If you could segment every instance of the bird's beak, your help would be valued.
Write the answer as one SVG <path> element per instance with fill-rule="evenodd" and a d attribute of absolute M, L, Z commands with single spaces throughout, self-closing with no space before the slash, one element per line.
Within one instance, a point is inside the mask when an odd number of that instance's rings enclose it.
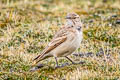
<path fill-rule="evenodd" d="M 69 17 L 65 17 L 65 19 L 72 19 Z"/>
<path fill-rule="evenodd" d="M 75 19 L 75 16 L 74 18 L 70 17 L 65 17 L 65 19 Z"/>

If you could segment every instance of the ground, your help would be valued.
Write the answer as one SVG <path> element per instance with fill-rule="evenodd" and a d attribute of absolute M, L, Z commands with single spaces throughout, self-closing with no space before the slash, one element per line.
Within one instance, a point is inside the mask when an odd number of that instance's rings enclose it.
<path fill-rule="evenodd" d="M 86 79 L 91 80 L 95 79 L 96 80 L 101 80 L 105 79 L 118 80 L 120 75 L 120 1 L 118 0 L 0 0 L 0 80 L 82 80 Z M 40 62 L 46 64 L 46 66 L 36 71 L 30 73 L 30 69 L 33 67 L 32 62 L 33 58 L 40 54 L 41 52 L 44 48 L 49 42 L 50 41 L 57 30 L 64 25 L 65 21 L 65 17 L 68 12 L 75 12 L 80 15 L 81 20 L 83 24 L 83 33 L 84 38 L 81 44 L 79 49 L 74 52 L 73 55 L 68 56 L 73 60 L 77 62 L 79 62 L 80 61 L 84 63 L 82 64 L 73 65 L 68 61 L 64 58 L 59 58 L 59 65 L 61 65 L 65 63 L 68 63 L 72 65 L 70 65 L 61 68 L 55 69 L 54 70 L 55 65 L 55 61 L 54 58 L 50 58 Z"/>

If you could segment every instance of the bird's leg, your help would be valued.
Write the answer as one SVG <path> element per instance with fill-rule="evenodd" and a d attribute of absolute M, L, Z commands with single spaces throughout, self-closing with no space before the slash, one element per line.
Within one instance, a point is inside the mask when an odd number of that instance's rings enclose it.
<path fill-rule="evenodd" d="M 66 58 L 71 62 L 73 63 L 71 64 L 78 64 L 76 63 L 66 56 L 64 57 Z"/>
<path fill-rule="evenodd" d="M 67 59 L 71 62 L 73 63 L 71 64 L 82 64 L 86 62 L 81 61 L 83 62 L 79 61 L 81 62 L 77 63 L 73 61 L 69 58 L 66 56 Z"/>
<path fill-rule="evenodd" d="M 60 66 L 58 64 L 57 57 L 55 57 L 56 63 L 56 67 L 54 68 L 59 68 Z"/>

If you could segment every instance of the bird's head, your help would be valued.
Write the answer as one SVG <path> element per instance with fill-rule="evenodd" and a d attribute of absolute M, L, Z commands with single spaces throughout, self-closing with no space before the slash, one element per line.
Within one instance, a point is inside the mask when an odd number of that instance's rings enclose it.
<path fill-rule="evenodd" d="M 72 27 L 72 26 L 79 27 L 81 28 L 82 26 L 81 19 L 80 21 L 80 16 L 77 14 L 73 12 L 72 13 L 68 13 L 66 17 L 67 22 L 66 23 L 67 26 Z"/>
<path fill-rule="evenodd" d="M 71 20 L 80 19 L 80 16 L 77 14 L 73 12 L 72 13 L 68 13 L 66 17 L 66 19 L 70 20 L 73 19 Z"/>

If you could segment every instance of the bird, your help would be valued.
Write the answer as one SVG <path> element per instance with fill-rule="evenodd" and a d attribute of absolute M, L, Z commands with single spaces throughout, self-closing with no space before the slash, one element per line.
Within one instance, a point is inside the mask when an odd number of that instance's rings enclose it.
<path fill-rule="evenodd" d="M 80 17 L 77 13 L 73 12 L 69 13 L 68 13 L 65 18 L 66 19 L 66 23 L 62 26 L 64 27 L 61 27 L 59 31 L 57 32 L 56 33 L 52 40 L 51 40 L 42 52 L 38 56 L 33 59 L 34 64 L 36 64 L 41 61 L 48 58 L 53 57 L 55 58 L 56 63 L 56 67 L 59 67 L 58 62 L 58 60 L 56 60 L 60 57 L 64 57 L 66 58 L 71 62 L 73 63 L 71 64 L 75 64 L 76 63 L 67 56 L 70 55 L 74 52 L 74 51 L 80 47 L 81 42 L 83 38 L 83 37 L 82 33 L 83 35 L 82 26 L 83 28 L 82 23 Z"/>

